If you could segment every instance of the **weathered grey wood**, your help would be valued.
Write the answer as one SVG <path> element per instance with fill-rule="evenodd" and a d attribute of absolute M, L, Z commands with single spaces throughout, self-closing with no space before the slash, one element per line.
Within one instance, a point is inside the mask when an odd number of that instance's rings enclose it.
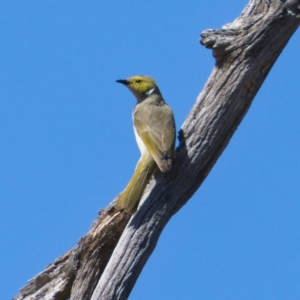
<path fill-rule="evenodd" d="M 245 9 L 240 17 L 220 30 L 208 30 L 202 33 L 201 44 L 212 49 L 217 62 L 210 77 L 182 128 L 181 142 L 172 171 L 166 175 L 157 174 L 157 180 L 153 179 L 142 199 L 142 204 L 125 229 L 102 275 L 91 300 L 127 299 L 132 288 L 144 265 L 154 249 L 162 230 L 173 214 L 184 205 L 201 184 L 224 149 L 250 106 L 253 99 L 277 58 L 292 35 L 299 25 L 300 1 L 286 1 L 285 5 L 278 1 L 252 0 Z"/>
<path fill-rule="evenodd" d="M 48 266 L 45 270 L 31 279 L 27 285 L 20 290 L 20 294 L 13 299 L 15 300 L 62 300 L 70 298 L 71 292 L 72 291 L 71 299 L 90 299 L 96 285 L 104 269 L 119 238 L 131 215 L 130 214 L 114 212 L 113 208 L 114 200 L 105 210 L 101 211 L 98 217 L 94 222 L 90 230 L 85 237 L 82 238 L 74 248 Z"/>
<path fill-rule="evenodd" d="M 253 0 L 247 6 L 240 17 L 220 30 L 207 30 L 202 33 L 201 43 L 207 48 L 211 48 L 216 59 L 216 64 L 205 87 L 199 96 L 180 132 L 180 145 L 177 150 L 177 155 L 172 172 L 163 175 L 156 173 L 150 182 L 143 196 L 139 209 L 122 232 L 131 215 L 113 211 L 113 203 L 101 212 L 91 229 L 78 243 L 73 249 L 58 259 L 34 278 L 21 291 L 15 300 L 50 299 L 61 300 L 69 298 L 73 300 L 91 299 L 126 299 L 143 267 L 154 248 L 162 230 L 171 217 L 183 206 L 199 187 L 224 149 L 251 104 L 254 97 L 277 58 L 300 23 L 300 0 L 279 1 Z"/>

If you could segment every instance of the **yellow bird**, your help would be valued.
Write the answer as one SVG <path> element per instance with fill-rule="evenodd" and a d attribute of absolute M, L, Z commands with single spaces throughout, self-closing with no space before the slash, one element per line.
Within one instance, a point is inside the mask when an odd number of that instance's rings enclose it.
<path fill-rule="evenodd" d="M 133 117 L 134 131 L 138 146 L 141 152 L 141 157 L 137 165 L 133 176 L 126 188 L 120 195 L 116 203 L 115 208 L 121 210 L 131 211 L 136 207 L 141 197 L 147 183 L 150 177 L 158 166 L 161 172 L 165 173 L 171 170 L 174 153 L 176 131 L 174 117 L 171 108 L 166 104 L 158 87 L 154 79 L 148 76 L 137 75 L 124 80 L 117 80 L 116 82 L 124 84 L 133 93 L 137 100 L 137 103 L 133 111 Z"/>

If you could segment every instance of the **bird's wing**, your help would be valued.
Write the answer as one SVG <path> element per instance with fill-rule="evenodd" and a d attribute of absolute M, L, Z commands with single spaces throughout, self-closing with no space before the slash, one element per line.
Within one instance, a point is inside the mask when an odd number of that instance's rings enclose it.
<path fill-rule="evenodd" d="M 172 159 L 174 151 L 175 137 L 175 124 L 172 111 L 167 104 L 160 105 L 160 106 L 147 103 L 144 101 L 136 106 L 133 117 L 134 119 L 134 125 L 138 135 L 139 135 L 146 148 L 150 153 L 156 162 L 162 172 L 166 172 L 170 170 L 172 165 Z"/>

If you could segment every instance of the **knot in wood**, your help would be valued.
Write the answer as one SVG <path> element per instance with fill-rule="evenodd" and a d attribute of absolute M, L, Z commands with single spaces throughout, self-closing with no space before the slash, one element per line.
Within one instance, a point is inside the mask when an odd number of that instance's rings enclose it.
<path fill-rule="evenodd" d="M 201 35 L 200 43 L 207 48 L 213 50 L 213 56 L 218 60 L 219 60 L 225 55 L 231 51 L 232 51 L 232 47 L 231 46 L 235 43 L 236 39 L 240 32 L 236 29 L 223 29 L 215 30 L 209 29 L 204 31 L 203 31 Z"/>

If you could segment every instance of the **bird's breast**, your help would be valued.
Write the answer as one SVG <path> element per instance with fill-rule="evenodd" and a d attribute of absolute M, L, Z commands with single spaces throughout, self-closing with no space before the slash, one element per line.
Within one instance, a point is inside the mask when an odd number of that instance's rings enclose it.
<path fill-rule="evenodd" d="M 134 132 L 137 143 L 141 153 L 143 155 L 144 152 L 147 151 L 147 150 L 142 140 L 137 132 L 135 126 L 134 128 Z"/>

